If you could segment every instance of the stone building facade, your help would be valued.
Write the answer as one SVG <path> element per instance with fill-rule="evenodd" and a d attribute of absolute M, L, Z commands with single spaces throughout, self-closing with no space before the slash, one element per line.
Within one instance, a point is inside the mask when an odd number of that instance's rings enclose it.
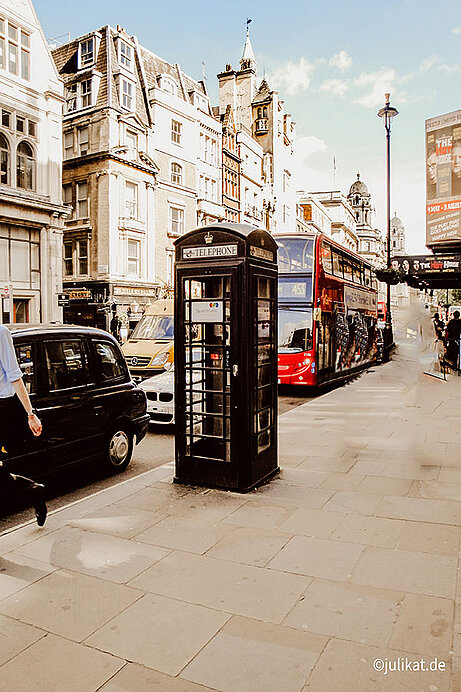
<path fill-rule="evenodd" d="M 372 221 L 373 209 L 371 201 L 371 196 L 365 183 L 360 179 L 360 175 L 358 172 L 356 181 L 351 185 L 348 196 L 348 200 L 352 208 L 356 218 L 356 231 L 358 238 L 358 252 L 368 260 L 373 266 L 382 266 L 385 262 L 384 244 L 382 235 L 380 230 L 372 227 Z"/>
<path fill-rule="evenodd" d="M 62 103 L 63 86 L 49 51 L 31 0 L 0 0 L 0 274 L 1 296 L 0 323 L 31 323 L 59 321 L 63 314 L 58 304 L 58 295 L 62 289 L 62 240 L 63 220 L 66 210 L 62 205 L 61 189 Z"/>
<path fill-rule="evenodd" d="M 352 208 L 347 198 L 338 190 L 334 191 L 326 191 L 310 193 L 311 197 L 323 206 L 331 220 L 331 237 L 343 246 L 357 253 L 359 239 L 357 234 L 356 225 L 356 217 Z"/>
<path fill-rule="evenodd" d="M 292 167 L 293 145 L 295 137 L 295 124 L 284 110 L 284 102 L 280 99 L 277 91 L 271 90 L 266 80 L 260 81 L 258 87 L 257 65 L 248 30 L 242 56 L 237 71 L 228 63 L 222 73 L 218 74 L 219 94 L 219 113 L 222 118 L 229 106 L 234 114 L 241 161 L 241 179 L 247 181 L 243 186 L 241 202 L 243 206 L 242 220 L 257 225 L 262 224 L 271 231 L 292 231 L 296 224 L 296 204 L 292 181 Z M 245 200 L 245 186 L 248 196 Z"/>
<path fill-rule="evenodd" d="M 106 26 L 53 50 L 53 56 L 65 86 L 63 191 L 66 203 L 73 207 L 66 225 L 64 243 L 64 284 L 70 304 L 65 310 L 66 321 L 108 327 L 113 310 L 124 321 L 136 322 L 142 312 L 173 280 L 173 242 L 176 237 L 200 224 L 221 218 L 221 126 L 213 116 L 205 84 L 193 80 L 182 72 L 180 66 L 168 63 L 141 45 L 121 27 Z"/>

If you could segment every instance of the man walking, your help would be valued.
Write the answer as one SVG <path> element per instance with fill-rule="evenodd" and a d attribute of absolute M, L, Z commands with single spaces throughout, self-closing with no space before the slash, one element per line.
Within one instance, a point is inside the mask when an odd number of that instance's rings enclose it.
<path fill-rule="evenodd" d="M 461 325 L 460 312 L 456 309 L 453 313 L 453 318 L 447 323 L 445 331 L 446 359 L 452 368 L 456 368 L 459 351 L 459 345 L 461 333 Z"/>
<path fill-rule="evenodd" d="M 9 473 L 6 468 L 5 463 L 9 457 L 14 456 L 21 448 L 25 441 L 32 441 L 31 434 L 36 437 L 42 433 L 42 425 L 33 408 L 28 395 L 17 360 L 10 331 L 0 323 L 0 488 L 17 491 L 25 487 L 32 493 L 32 499 L 36 515 L 37 524 L 43 527 L 47 514 L 47 509 L 44 497 L 44 486 L 24 477 Z"/>

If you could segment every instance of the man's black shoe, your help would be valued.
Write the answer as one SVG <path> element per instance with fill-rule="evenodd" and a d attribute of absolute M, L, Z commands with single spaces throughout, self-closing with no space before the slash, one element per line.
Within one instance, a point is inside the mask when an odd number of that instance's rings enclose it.
<path fill-rule="evenodd" d="M 44 493 L 44 484 L 35 483 L 32 487 L 33 497 L 33 503 L 36 515 L 36 519 L 38 526 L 42 527 L 45 523 L 47 515 L 47 507 L 45 502 Z"/>

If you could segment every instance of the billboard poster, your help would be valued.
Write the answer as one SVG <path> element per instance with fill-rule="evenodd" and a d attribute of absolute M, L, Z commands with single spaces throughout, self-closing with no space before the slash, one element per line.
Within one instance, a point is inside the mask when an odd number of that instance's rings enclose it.
<path fill-rule="evenodd" d="M 404 274 L 415 275 L 433 274 L 439 272 L 444 275 L 448 273 L 461 273 L 461 255 L 445 255 L 441 256 L 429 255 L 417 255 L 411 256 L 392 257 L 391 264 L 394 269 L 402 271 Z"/>
<path fill-rule="evenodd" d="M 461 110 L 426 120 L 425 138 L 426 142 L 426 245 L 430 247 L 441 245 L 458 244 L 461 240 Z"/>

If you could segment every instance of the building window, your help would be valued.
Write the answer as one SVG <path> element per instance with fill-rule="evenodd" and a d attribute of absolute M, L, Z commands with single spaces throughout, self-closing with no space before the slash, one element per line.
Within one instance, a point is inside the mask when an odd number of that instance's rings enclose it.
<path fill-rule="evenodd" d="M 16 116 L 16 131 L 19 133 L 24 133 L 25 131 L 25 118 L 18 116 Z"/>
<path fill-rule="evenodd" d="M 72 205 L 72 184 L 66 184 L 62 186 L 63 204 L 65 205 Z"/>
<path fill-rule="evenodd" d="M 87 154 L 89 149 L 89 127 L 83 127 L 78 130 L 79 155 L 82 156 Z"/>
<path fill-rule="evenodd" d="M 82 68 L 93 64 L 94 60 L 94 37 L 89 39 L 81 42 L 79 47 L 80 49 L 80 68 Z"/>
<path fill-rule="evenodd" d="M 86 239 L 84 240 L 77 240 L 77 257 L 78 275 L 88 275 L 88 240 Z"/>
<path fill-rule="evenodd" d="M 8 69 L 11 74 L 18 75 L 19 71 L 18 58 L 19 54 L 18 41 L 18 28 L 8 22 Z"/>
<path fill-rule="evenodd" d="M 175 235 L 182 235 L 184 232 L 184 209 L 179 207 L 169 206 L 169 233 Z"/>
<path fill-rule="evenodd" d="M 86 181 L 84 182 L 77 183 L 77 196 L 76 200 L 77 204 L 77 218 L 80 219 L 88 218 L 88 186 Z"/>
<path fill-rule="evenodd" d="M 182 166 L 177 163 L 172 163 L 171 166 L 171 182 L 178 185 L 182 185 Z"/>
<path fill-rule="evenodd" d="M 120 42 L 120 63 L 129 69 L 131 69 L 131 64 L 132 48 L 124 42 Z"/>
<path fill-rule="evenodd" d="M 125 202 L 126 216 L 131 219 L 138 219 L 138 186 L 134 183 L 126 181 L 125 186 Z"/>
<path fill-rule="evenodd" d="M 126 130 L 125 141 L 132 153 L 133 153 L 137 152 L 138 146 L 138 138 L 137 133 L 131 130 Z"/>
<path fill-rule="evenodd" d="M 128 250 L 127 254 L 128 264 L 128 275 L 138 277 L 140 276 L 140 242 L 135 240 L 128 239 Z"/>
<path fill-rule="evenodd" d="M 8 185 L 9 183 L 10 157 L 10 152 L 8 142 L 5 136 L 0 133 L 0 183 Z"/>
<path fill-rule="evenodd" d="M 10 112 L 3 109 L 2 112 L 2 117 L 1 122 L 3 127 L 10 128 L 11 124 L 11 114 Z"/>
<path fill-rule="evenodd" d="M 171 80 L 166 78 L 162 78 L 161 82 L 161 86 L 164 91 L 173 95 L 176 95 L 177 91 L 177 88 L 175 83 Z"/>
<path fill-rule="evenodd" d="M 4 70 L 6 66 L 5 49 L 5 24 L 4 20 L 0 18 L 0 68 Z"/>
<path fill-rule="evenodd" d="M 30 36 L 26 31 L 21 30 L 21 77 L 26 80 L 30 80 Z"/>
<path fill-rule="evenodd" d="M 33 190 L 35 186 L 35 157 L 31 146 L 27 142 L 23 141 L 17 146 L 17 187 L 28 190 Z"/>
<path fill-rule="evenodd" d="M 127 109 L 131 111 L 132 110 L 133 92 L 133 84 L 125 79 L 122 79 L 122 106 Z"/>
<path fill-rule="evenodd" d="M 73 157 L 73 131 L 65 133 L 64 134 L 64 160 L 69 159 Z"/>
<path fill-rule="evenodd" d="M 92 79 L 86 79 L 81 82 L 81 100 L 82 108 L 88 107 L 92 105 Z"/>
<path fill-rule="evenodd" d="M 178 122 L 179 121 L 172 120 L 171 133 L 171 141 L 177 144 L 182 144 L 182 123 Z"/>
<path fill-rule="evenodd" d="M 212 139 L 211 140 L 211 164 L 216 166 L 217 162 L 217 144 L 216 140 Z"/>
<path fill-rule="evenodd" d="M 28 132 L 29 136 L 34 137 L 36 137 L 36 125 L 37 125 L 34 121 L 28 120 Z"/>
<path fill-rule="evenodd" d="M 73 247 L 72 242 L 64 242 L 63 247 L 64 276 L 73 276 Z"/>
<path fill-rule="evenodd" d="M 65 92 L 66 104 L 66 112 L 69 113 L 74 112 L 77 108 L 77 83 L 67 85 Z"/>

